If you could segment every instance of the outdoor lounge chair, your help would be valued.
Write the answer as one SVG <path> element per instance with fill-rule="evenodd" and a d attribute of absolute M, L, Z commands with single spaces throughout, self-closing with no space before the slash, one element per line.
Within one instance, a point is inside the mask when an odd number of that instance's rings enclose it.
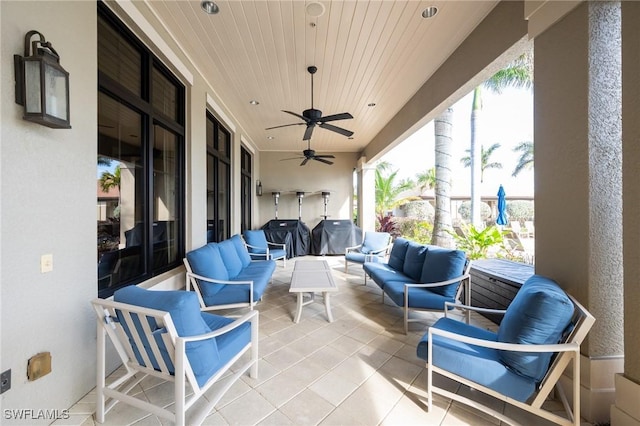
<path fill-rule="evenodd" d="M 276 260 L 283 259 L 283 267 L 286 267 L 287 253 L 285 244 L 276 243 L 268 241 L 264 230 L 245 230 L 243 235 L 249 254 L 252 260 L 267 260 L 271 259 Z"/>
<path fill-rule="evenodd" d="M 363 241 L 360 245 L 345 248 L 345 273 L 348 273 L 348 262 L 362 264 L 366 262 L 382 261 L 388 254 L 391 247 L 391 235 L 386 232 L 364 232 Z"/>
<path fill-rule="evenodd" d="M 554 281 L 536 274 L 525 282 L 506 311 L 460 306 L 455 307 L 482 312 L 503 313 L 504 317 L 496 333 L 446 317 L 441 318 L 431 327 L 418 344 L 417 356 L 427 361 L 428 377 L 427 389 L 428 407 L 432 409 L 434 392 L 482 411 L 510 425 L 518 425 L 515 421 L 504 414 L 459 394 L 437 387 L 433 381 L 433 372 L 560 425 L 580 425 L 580 345 L 595 321 L 594 317 L 572 297 L 566 294 Z M 547 411 L 543 404 L 554 388 L 566 411 L 566 418 L 555 412 Z M 572 404 L 569 404 L 559 380 L 570 364 L 570 375 Z"/>
<path fill-rule="evenodd" d="M 201 312 L 195 292 L 182 291 L 152 291 L 133 286 L 129 286 L 115 292 L 113 301 L 98 299 L 91 301 L 97 315 L 97 354 L 96 421 L 103 424 L 106 415 L 119 401 L 171 421 L 180 426 L 185 424 L 185 417 L 189 409 L 188 424 L 200 424 L 231 386 L 249 370 L 251 378 L 258 378 L 258 311 L 252 311 L 237 319 Z M 148 401 L 138 385 L 148 376 L 173 383 L 173 404 L 169 405 L 165 399 L 160 407 Z M 111 384 L 106 384 L 106 358 L 107 352 L 106 338 L 107 334 L 126 368 L 126 374 Z M 202 403 L 196 404 L 204 394 L 216 384 L 220 387 L 214 392 L 208 392 Z M 250 353 L 249 357 L 243 356 L 246 352 Z"/>

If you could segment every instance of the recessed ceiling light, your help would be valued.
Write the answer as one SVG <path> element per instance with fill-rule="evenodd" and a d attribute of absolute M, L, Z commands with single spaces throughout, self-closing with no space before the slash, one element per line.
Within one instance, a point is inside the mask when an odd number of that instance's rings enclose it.
<path fill-rule="evenodd" d="M 207 0 L 205 0 L 201 2 L 201 8 L 208 14 L 213 15 L 219 13 L 219 7 L 215 2 Z"/>
<path fill-rule="evenodd" d="M 275 138 L 272 136 L 267 136 L 268 141 L 269 140 L 273 140 Z"/>
<path fill-rule="evenodd" d="M 371 102 L 373 103 L 368 103 L 368 105 L 366 106 L 371 107 L 375 107 L 376 105 L 376 103 Z"/>
<path fill-rule="evenodd" d="M 310 2 L 306 7 L 306 13 L 310 16 L 315 18 L 323 15 L 325 11 L 325 7 L 322 3 L 318 2 Z"/>
<path fill-rule="evenodd" d="M 423 10 L 421 15 L 422 15 L 423 18 L 431 18 L 435 16 L 438 12 L 438 8 L 434 6 L 430 6 Z"/>
<path fill-rule="evenodd" d="M 248 102 L 252 105 L 259 105 L 259 101 L 255 100 L 251 100 Z"/>

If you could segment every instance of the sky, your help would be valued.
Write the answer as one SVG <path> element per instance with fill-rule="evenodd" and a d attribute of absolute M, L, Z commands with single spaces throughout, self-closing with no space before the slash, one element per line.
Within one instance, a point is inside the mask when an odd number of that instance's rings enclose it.
<path fill-rule="evenodd" d="M 518 161 L 519 154 L 513 151 L 514 147 L 524 141 L 533 141 L 533 94 L 531 90 L 507 88 L 500 94 L 495 94 L 486 89 L 482 91 L 483 104 L 480 133 L 482 144 L 486 148 L 497 142 L 501 145 L 494 153 L 489 161 L 503 163 L 503 169 L 487 169 L 484 173 L 484 181 L 481 187 L 481 196 L 496 195 L 499 187 L 502 184 L 508 197 L 517 196 L 533 196 L 533 170 L 522 171 L 516 179 L 511 176 Z M 415 178 L 416 174 L 425 171 L 434 166 L 435 147 L 433 122 L 430 122 L 384 156 L 382 160 L 390 162 L 393 170 L 398 170 L 398 178 Z M 470 145 L 470 120 L 472 100 L 472 92 L 453 105 L 453 151 L 452 166 L 453 172 L 452 195 L 469 195 L 471 171 L 463 166 L 460 159 L 469 155 L 466 151 Z"/>

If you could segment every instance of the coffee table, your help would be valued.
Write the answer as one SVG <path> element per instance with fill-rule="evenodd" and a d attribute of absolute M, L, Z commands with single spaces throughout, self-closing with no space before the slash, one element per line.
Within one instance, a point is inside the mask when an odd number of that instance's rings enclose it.
<path fill-rule="evenodd" d="M 322 292 L 326 312 L 329 322 L 333 322 L 330 303 L 330 294 L 339 290 L 333 278 L 332 273 L 327 261 L 323 260 L 298 260 L 295 264 L 291 279 L 290 292 L 297 293 L 297 308 L 294 320 L 295 324 L 299 322 L 303 307 L 315 301 L 315 292 Z M 309 292 L 310 300 L 304 301 L 304 294 Z"/>

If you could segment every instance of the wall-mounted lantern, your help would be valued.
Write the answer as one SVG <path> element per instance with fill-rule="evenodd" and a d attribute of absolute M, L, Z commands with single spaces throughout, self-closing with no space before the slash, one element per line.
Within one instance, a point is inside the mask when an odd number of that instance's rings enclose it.
<path fill-rule="evenodd" d="M 263 194 L 263 188 L 260 180 L 257 180 L 256 183 L 256 195 L 258 196 L 262 196 Z"/>
<path fill-rule="evenodd" d="M 278 217 L 278 206 L 279 202 L 280 192 L 274 191 L 276 192 L 272 192 L 273 200 L 274 198 L 275 212 L 275 218 L 277 221 Z"/>
<path fill-rule="evenodd" d="M 25 35 L 24 56 L 14 55 L 15 80 L 15 102 L 24 106 L 24 119 L 52 128 L 70 128 L 69 97 L 69 74 L 59 63 L 60 57 L 50 43 L 46 41 L 43 35 L 37 31 L 31 30 Z M 38 36 L 36 40 L 30 41 L 34 36 Z"/>

